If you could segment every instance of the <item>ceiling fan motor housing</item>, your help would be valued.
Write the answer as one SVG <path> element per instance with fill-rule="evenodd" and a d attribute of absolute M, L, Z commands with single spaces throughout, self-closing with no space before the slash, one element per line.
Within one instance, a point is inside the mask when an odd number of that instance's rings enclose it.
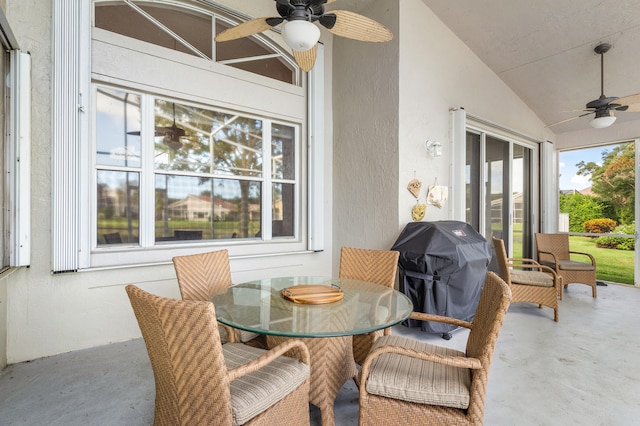
<path fill-rule="evenodd" d="M 592 108 L 597 109 L 601 107 L 609 105 L 612 102 L 618 99 L 618 97 L 606 97 L 602 94 L 598 99 L 590 102 L 586 104 L 587 109 L 588 108 Z"/>
<path fill-rule="evenodd" d="M 314 22 L 318 20 L 324 13 L 324 4 L 326 1 L 321 2 L 310 0 L 296 0 L 286 1 L 276 0 L 276 8 L 281 17 L 288 21 L 303 20 Z"/>

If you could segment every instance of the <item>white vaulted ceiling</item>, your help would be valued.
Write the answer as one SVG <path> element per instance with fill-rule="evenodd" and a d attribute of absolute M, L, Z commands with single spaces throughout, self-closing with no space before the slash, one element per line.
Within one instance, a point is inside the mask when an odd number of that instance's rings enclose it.
<path fill-rule="evenodd" d="M 610 43 L 612 48 L 604 57 L 604 95 L 619 97 L 640 93 L 640 1 L 636 0 L 422 0 L 463 42 L 517 94 L 521 97 L 546 125 L 569 118 L 581 112 L 562 112 L 583 109 L 586 103 L 600 97 L 600 56 L 593 52 L 594 47 L 604 42 Z M 556 133 L 585 129 L 593 114 L 550 128 Z M 619 121 L 640 120 L 640 112 L 616 112 Z"/>

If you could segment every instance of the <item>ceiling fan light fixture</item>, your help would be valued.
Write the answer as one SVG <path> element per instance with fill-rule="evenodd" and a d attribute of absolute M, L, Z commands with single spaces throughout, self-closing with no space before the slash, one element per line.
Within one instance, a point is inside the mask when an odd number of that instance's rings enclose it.
<path fill-rule="evenodd" d="M 616 117 L 613 115 L 607 115 L 603 116 L 597 117 L 590 121 L 590 125 L 594 128 L 605 128 L 610 126 L 616 121 Z"/>
<path fill-rule="evenodd" d="M 289 47 L 297 51 L 306 51 L 314 47 L 320 37 L 320 29 L 314 24 L 308 21 L 302 20 L 293 20 L 285 23 L 282 32 L 282 36 Z"/>

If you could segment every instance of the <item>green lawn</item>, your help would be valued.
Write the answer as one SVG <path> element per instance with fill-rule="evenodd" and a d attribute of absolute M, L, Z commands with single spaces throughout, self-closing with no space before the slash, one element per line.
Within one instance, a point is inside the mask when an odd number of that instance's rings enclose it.
<path fill-rule="evenodd" d="M 601 280 L 627 284 L 634 284 L 634 251 L 630 251 L 598 248 L 595 244 L 595 238 L 576 236 L 570 236 L 570 247 L 572 251 L 577 251 L 590 253 L 595 257 L 597 266 L 597 279 Z M 586 256 L 573 256 L 572 260 L 585 261 Z"/>

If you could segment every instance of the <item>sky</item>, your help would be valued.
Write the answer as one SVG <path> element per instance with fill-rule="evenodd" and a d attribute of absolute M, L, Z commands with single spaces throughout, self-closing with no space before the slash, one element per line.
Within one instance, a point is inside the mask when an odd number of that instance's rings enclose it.
<path fill-rule="evenodd" d="M 602 152 L 606 150 L 611 151 L 611 146 L 607 147 L 601 147 L 569 151 L 560 152 L 559 157 L 559 190 L 581 190 L 591 186 L 590 176 L 580 176 L 576 174 L 577 170 L 576 164 L 582 161 L 587 163 L 592 161 L 598 164 L 602 164 Z"/>

